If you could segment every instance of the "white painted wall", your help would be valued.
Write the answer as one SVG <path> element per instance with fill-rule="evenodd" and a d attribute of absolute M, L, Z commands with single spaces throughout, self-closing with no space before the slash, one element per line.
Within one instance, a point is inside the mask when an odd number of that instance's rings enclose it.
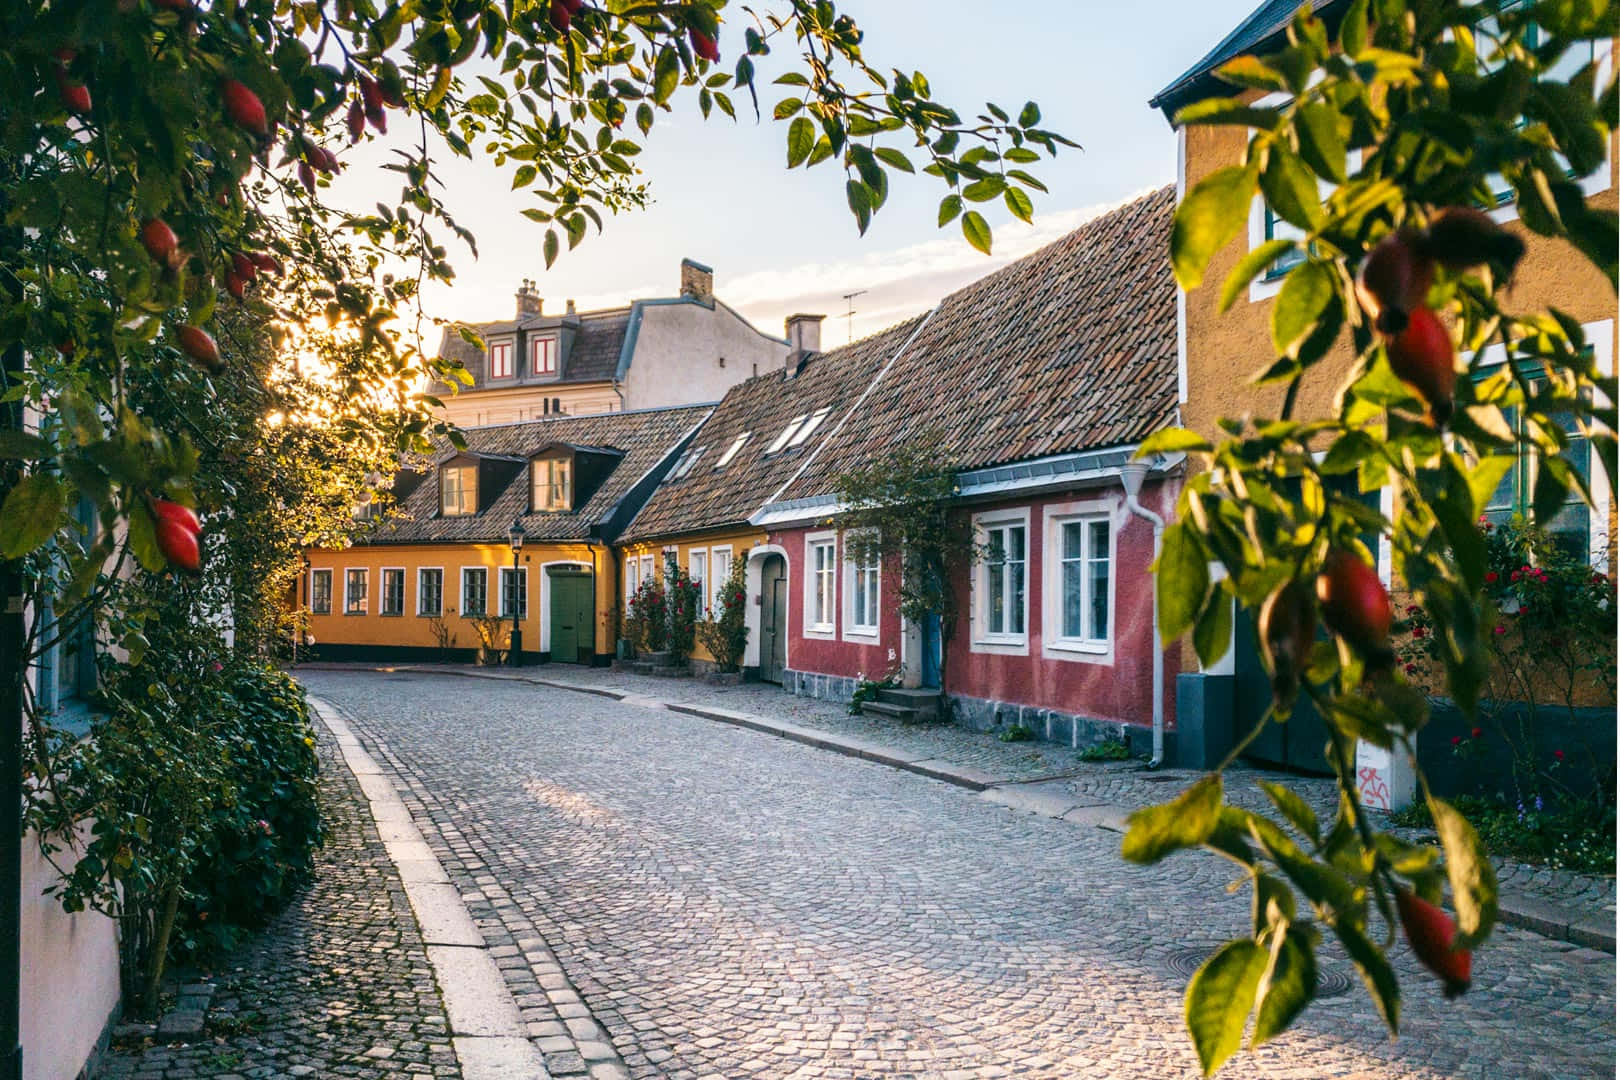
<path fill-rule="evenodd" d="M 789 350 L 787 343 L 763 334 L 723 304 L 676 303 L 644 305 L 641 309 L 641 325 L 624 389 L 627 408 L 649 408 L 719 401 L 731 387 L 755 374 L 782 368 Z"/>

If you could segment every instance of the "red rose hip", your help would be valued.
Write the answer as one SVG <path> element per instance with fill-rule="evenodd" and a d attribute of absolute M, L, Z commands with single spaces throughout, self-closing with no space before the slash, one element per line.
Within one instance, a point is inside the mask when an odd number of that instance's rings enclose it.
<path fill-rule="evenodd" d="M 1387 594 L 1375 571 L 1357 556 L 1343 549 L 1336 549 L 1329 554 L 1317 579 L 1316 590 L 1323 618 L 1329 628 L 1362 651 L 1382 658 L 1388 654 L 1388 638 L 1393 619 L 1393 611 Z"/>
<path fill-rule="evenodd" d="M 1442 980 L 1447 997 L 1454 997 L 1466 991 L 1471 986 L 1471 952 L 1466 949 L 1453 949 L 1457 929 L 1452 918 L 1442 910 L 1405 889 L 1396 891 L 1397 908 L 1405 935 L 1414 953 L 1422 963 Z"/>
<path fill-rule="evenodd" d="M 1398 378 L 1413 388 L 1425 402 L 1436 424 L 1443 426 L 1451 417 L 1456 380 L 1455 350 L 1448 331 L 1433 311 L 1420 307 L 1412 311 L 1403 330 L 1386 341 L 1386 348 L 1391 368 Z"/>

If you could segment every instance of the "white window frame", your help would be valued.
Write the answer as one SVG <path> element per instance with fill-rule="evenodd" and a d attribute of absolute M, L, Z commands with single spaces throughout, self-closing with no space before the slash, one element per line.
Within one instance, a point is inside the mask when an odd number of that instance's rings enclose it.
<path fill-rule="evenodd" d="M 823 640 L 835 640 L 837 633 L 838 579 L 838 535 L 836 531 L 829 530 L 809 533 L 805 536 L 803 631 L 803 637 Z M 829 548 L 828 566 L 833 580 L 824 588 L 817 565 L 817 550 L 822 547 Z M 814 622 L 818 599 L 824 600 L 824 612 L 828 617 L 826 622 Z"/>
<path fill-rule="evenodd" d="M 408 594 L 407 589 L 406 568 L 402 566 L 385 566 L 379 568 L 378 612 L 380 617 L 388 617 L 392 618 L 403 617 L 407 609 Z M 398 611 L 390 613 L 384 610 L 387 598 L 386 588 L 387 576 L 389 572 L 398 572 L 400 576 L 400 606 Z"/>
<path fill-rule="evenodd" d="M 363 567 L 344 567 L 344 590 L 342 610 L 345 616 L 363 616 L 369 614 L 369 568 Z M 361 599 L 361 607 L 357 610 L 351 610 L 349 588 L 349 577 L 351 573 L 358 573 L 362 575 L 363 590 L 364 594 Z"/>
<path fill-rule="evenodd" d="M 706 600 L 712 618 L 718 618 L 721 613 L 720 593 L 729 578 L 734 558 L 733 545 L 711 546 L 709 557 L 709 572 L 711 580 Z M 722 554 L 725 559 L 726 565 L 725 574 L 720 573 L 719 564 Z"/>
<path fill-rule="evenodd" d="M 458 600 L 458 613 L 465 618 L 474 618 L 485 617 L 489 614 L 488 605 L 488 567 L 484 565 L 468 565 L 460 567 L 458 578 L 459 585 Z M 478 572 L 483 574 L 483 610 L 476 614 L 469 614 L 467 610 L 467 576 L 469 572 Z"/>
<path fill-rule="evenodd" d="M 705 547 L 694 547 L 687 550 L 687 569 L 689 580 L 699 585 L 698 594 L 699 607 L 696 614 L 699 619 L 706 617 L 709 598 L 709 549 Z M 702 566 L 701 574 L 695 572 L 701 559 Z"/>
<path fill-rule="evenodd" d="M 418 617 L 442 617 L 444 613 L 444 566 L 419 566 L 417 570 L 416 579 L 417 591 L 415 611 Z M 423 574 L 432 571 L 437 571 L 439 575 L 438 600 L 438 611 L 424 611 L 423 603 L 424 591 L 422 586 Z"/>
<path fill-rule="evenodd" d="M 488 368 L 487 377 L 491 380 L 504 380 L 513 378 L 515 371 L 514 363 L 515 345 L 511 339 L 496 341 L 490 341 L 488 348 Z M 497 372 L 496 358 L 497 350 L 504 350 L 505 362 L 505 372 Z"/>
<path fill-rule="evenodd" d="M 1029 655 L 1029 641 L 1031 582 L 1031 565 L 1034 561 L 1030 526 L 1031 508 L 1026 506 L 984 512 L 973 515 L 972 524 L 976 546 L 987 549 L 989 530 L 1009 526 L 1021 526 L 1024 531 L 1023 631 L 1019 633 L 989 632 L 989 609 L 988 562 L 982 557 L 975 562 L 971 579 L 972 587 L 970 652 L 1011 655 Z"/>
<path fill-rule="evenodd" d="M 478 466 L 476 462 L 468 462 L 464 464 L 441 466 L 439 480 L 439 511 L 441 517 L 452 517 L 471 516 L 477 514 L 479 497 L 478 488 Z M 470 496 L 470 509 L 451 512 L 445 509 L 445 480 L 451 471 L 466 471 L 472 474 L 471 484 L 464 486 L 464 493 Z"/>
<path fill-rule="evenodd" d="M 1594 505 L 1589 508 L 1590 528 L 1588 562 L 1596 571 L 1608 573 L 1610 499 L 1608 478 L 1600 455 L 1592 448 L 1589 481 Z M 1612 376 L 1615 371 L 1614 341 L 1615 319 L 1606 319 L 1581 324 L 1588 346 L 1592 349 L 1594 365 L 1601 375 Z M 1477 367 L 1482 373 L 1506 363 L 1507 352 L 1499 342 L 1486 347 Z M 1611 405 L 1599 390 L 1594 404 L 1604 408 Z"/>
<path fill-rule="evenodd" d="M 788 445 L 789 440 L 793 438 L 800 426 L 804 424 L 810 414 L 800 414 L 792 419 L 765 452 L 767 456 L 778 452 Z"/>
<path fill-rule="evenodd" d="M 731 462 L 751 438 L 751 432 L 743 432 L 736 437 L 712 467 L 716 470 L 722 469 Z"/>
<path fill-rule="evenodd" d="M 530 375 L 535 376 L 555 376 L 557 372 L 557 338 L 549 336 L 533 337 L 530 342 Z M 540 362 L 542 351 L 545 355 L 546 366 L 542 367 Z"/>
<path fill-rule="evenodd" d="M 522 566 L 515 568 L 508 566 L 498 567 L 497 577 L 499 596 L 499 618 L 508 619 L 513 618 L 513 612 L 509 610 L 506 583 L 509 575 L 517 575 L 520 591 L 517 616 L 520 622 L 526 620 L 528 616 L 527 603 L 529 594 L 528 589 L 528 567 Z"/>
<path fill-rule="evenodd" d="M 333 568 L 312 568 L 310 572 L 309 591 L 309 602 L 311 615 L 331 615 L 333 611 L 333 588 L 334 572 Z M 316 610 L 315 605 L 316 596 L 315 583 L 317 576 L 325 574 L 327 581 L 326 605 L 324 610 Z"/>
<path fill-rule="evenodd" d="M 574 460 L 572 454 L 563 453 L 538 456 L 530 459 L 530 512 L 571 512 L 573 508 L 574 470 Z M 544 465 L 547 481 L 543 486 L 539 480 Z M 558 481 L 558 466 L 562 467 L 563 480 Z M 542 487 L 546 492 L 546 498 L 540 499 Z"/>
<path fill-rule="evenodd" d="M 633 598 L 639 588 L 640 580 L 639 574 L 640 566 L 640 559 L 634 555 L 628 555 L 625 559 L 625 573 L 624 582 L 626 603 Z"/>
<path fill-rule="evenodd" d="M 797 447 L 805 443 L 809 437 L 826 419 L 832 411 L 831 405 L 815 409 L 787 442 L 787 448 Z"/>
<path fill-rule="evenodd" d="M 647 553 L 640 556 L 640 579 L 643 584 L 650 580 L 654 580 L 656 568 L 656 561 L 653 553 Z"/>
<path fill-rule="evenodd" d="M 875 588 L 872 597 L 871 613 L 873 620 L 870 624 L 858 623 L 856 619 L 856 596 L 861 584 L 863 569 L 852 556 L 849 541 L 851 537 L 860 533 L 845 532 L 843 539 L 843 562 L 844 584 L 842 591 L 844 607 L 843 639 L 869 645 L 877 644 L 881 636 L 882 606 L 882 559 L 878 559 L 872 567 Z"/>
<path fill-rule="evenodd" d="M 1116 498 L 1072 501 L 1046 506 L 1043 511 L 1041 574 L 1042 606 L 1042 655 L 1053 659 L 1112 664 L 1115 656 L 1119 590 L 1118 539 L 1122 525 L 1120 503 Z M 1063 529 L 1066 524 L 1081 524 L 1083 528 L 1081 567 L 1082 595 L 1089 600 L 1090 524 L 1103 521 L 1108 527 L 1108 620 L 1105 640 L 1092 639 L 1084 634 L 1077 638 L 1064 635 Z"/>

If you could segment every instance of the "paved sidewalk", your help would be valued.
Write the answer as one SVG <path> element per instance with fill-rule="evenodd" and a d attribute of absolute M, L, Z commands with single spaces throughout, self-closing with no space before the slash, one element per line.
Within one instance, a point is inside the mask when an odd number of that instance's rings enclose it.
<path fill-rule="evenodd" d="M 319 788 L 329 835 L 317 857 L 315 882 L 226 968 L 213 973 L 215 992 L 206 1039 L 169 1046 L 136 1039 L 115 1046 L 104 1059 L 97 1077 L 139 1080 L 283 1080 L 336 1077 L 370 1080 L 402 1076 L 462 1079 L 426 948 L 402 885 L 355 782 L 330 737 L 323 735 L 317 745 L 322 765 Z"/>
<path fill-rule="evenodd" d="M 1137 762 L 1087 763 L 1071 748 L 1039 743 L 1004 743 L 995 737 L 948 725 L 907 726 L 880 717 L 850 716 L 845 705 L 788 694 L 773 685 L 755 683 L 725 688 L 694 679 L 673 679 L 557 664 L 517 671 L 449 665 L 398 665 L 396 669 L 449 674 L 473 678 L 513 680 L 598 694 L 638 704 L 652 704 L 808 743 L 829 751 L 872 760 L 980 791 L 991 801 L 1081 825 L 1120 829 L 1129 811 L 1172 798 L 1200 774 L 1171 768 L 1149 773 Z M 1615 953 L 1616 899 L 1614 878 L 1553 869 L 1497 858 L 1503 922 L 1555 938 Z M 1294 789 L 1328 819 L 1336 803 L 1332 780 L 1239 766 L 1227 770 L 1226 786 L 1230 802 L 1256 810 L 1271 806 L 1254 781 L 1266 778 Z M 365 670 L 369 665 L 305 665 L 311 669 Z M 1401 830 L 1415 839 L 1421 831 Z"/>

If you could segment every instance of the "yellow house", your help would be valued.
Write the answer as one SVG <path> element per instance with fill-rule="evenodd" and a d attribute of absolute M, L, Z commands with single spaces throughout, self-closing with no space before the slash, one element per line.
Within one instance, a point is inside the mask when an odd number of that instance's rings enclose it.
<path fill-rule="evenodd" d="M 1256 387 L 1251 378 L 1275 360 L 1270 331 L 1271 312 L 1288 266 L 1277 266 L 1257 277 L 1226 313 L 1217 310 L 1221 285 L 1240 259 L 1271 238 L 1290 235 L 1288 224 L 1275 217 L 1258 196 L 1251 205 L 1248 227 L 1212 258 L 1200 287 L 1180 296 L 1179 406 L 1183 424 L 1217 441 L 1223 436 L 1216 425 L 1221 417 L 1279 415 L 1285 391 L 1281 385 Z M 1284 105 L 1287 95 L 1240 90 L 1214 76 L 1215 69 L 1237 56 L 1271 54 L 1286 45 L 1286 28 L 1301 5 L 1266 2 L 1150 102 L 1173 126 L 1178 147 L 1178 191 L 1183 194 L 1218 168 L 1241 163 L 1251 132 L 1239 126 L 1175 126 L 1173 117 L 1182 108 L 1213 96 L 1236 96 L 1260 108 Z M 1579 320 L 1601 371 L 1613 375 L 1617 343 L 1616 294 L 1603 273 L 1566 241 L 1534 235 L 1519 223 L 1513 202 L 1504 202 L 1491 215 L 1525 240 L 1527 251 L 1502 299 L 1510 310 L 1558 308 Z M 1184 742 L 1218 746 L 1224 739 L 1199 729 L 1246 730 L 1269 696 L 1249 632 L 1239 628 L 1227 657 L 1211 670 L 1199 672 L 1190 649 L 1180 691 Z M 1614 514 L 1595 454 L 1590 464 L 1597 510 L 1572 505 L 1556 522 L 1573 546 L 1587 550 L 1596 569 L 1612 567 L 1615 536 Z M 1317 374 L 1300 387 L 1297 416 L 1333 413 L 1332 399 L 1353 358 L 1347 334 Z M 1278 725 L 1280 743 L 1262 754 L 1302 767 L 1321 767 L 1322 730 L 1312 716 L 1306 722 Z M 1617 205 L 1617 145 L 1611 136 L 1607 164 L 1581 183 L 1591 206 L 1613 211 Z M 1493 515 L 1503 518 L 1526 510 L 1526 491 L 1505 492 Z M 1313 10 L 1332 27 L 1349 5 L 1348 0 L 1313 0 Z M 1607 60 L 1609 72 L 1620 55 L 1613 41 L 1590 46 L 1590 56 L 1570 60 Z M 1387 543 L 1380 553 L 1380 575 L 1394 587 Z M 1397 511 L 1387 490 L 1380 505 L 1387 516 Z M 1194 752 L 1183 763 L 1202 764 Z"/>
<path fill-rule="evenodd" d="M 617 634 L 618 565 L 610 546 L 661 479 L 713 406 L 704 405 L 569 417 L 469 429 L 464 451 L 445 446 L 429 467 L 396 478 L 396 508 L 348 550 L 311 550 L 299 605 L 308 612 L 315 657 L 344 660 L 469 660 L 483 649 L 506 650 L 515 640 L 522 662 L 608 663 L 614 652 Z"/>

